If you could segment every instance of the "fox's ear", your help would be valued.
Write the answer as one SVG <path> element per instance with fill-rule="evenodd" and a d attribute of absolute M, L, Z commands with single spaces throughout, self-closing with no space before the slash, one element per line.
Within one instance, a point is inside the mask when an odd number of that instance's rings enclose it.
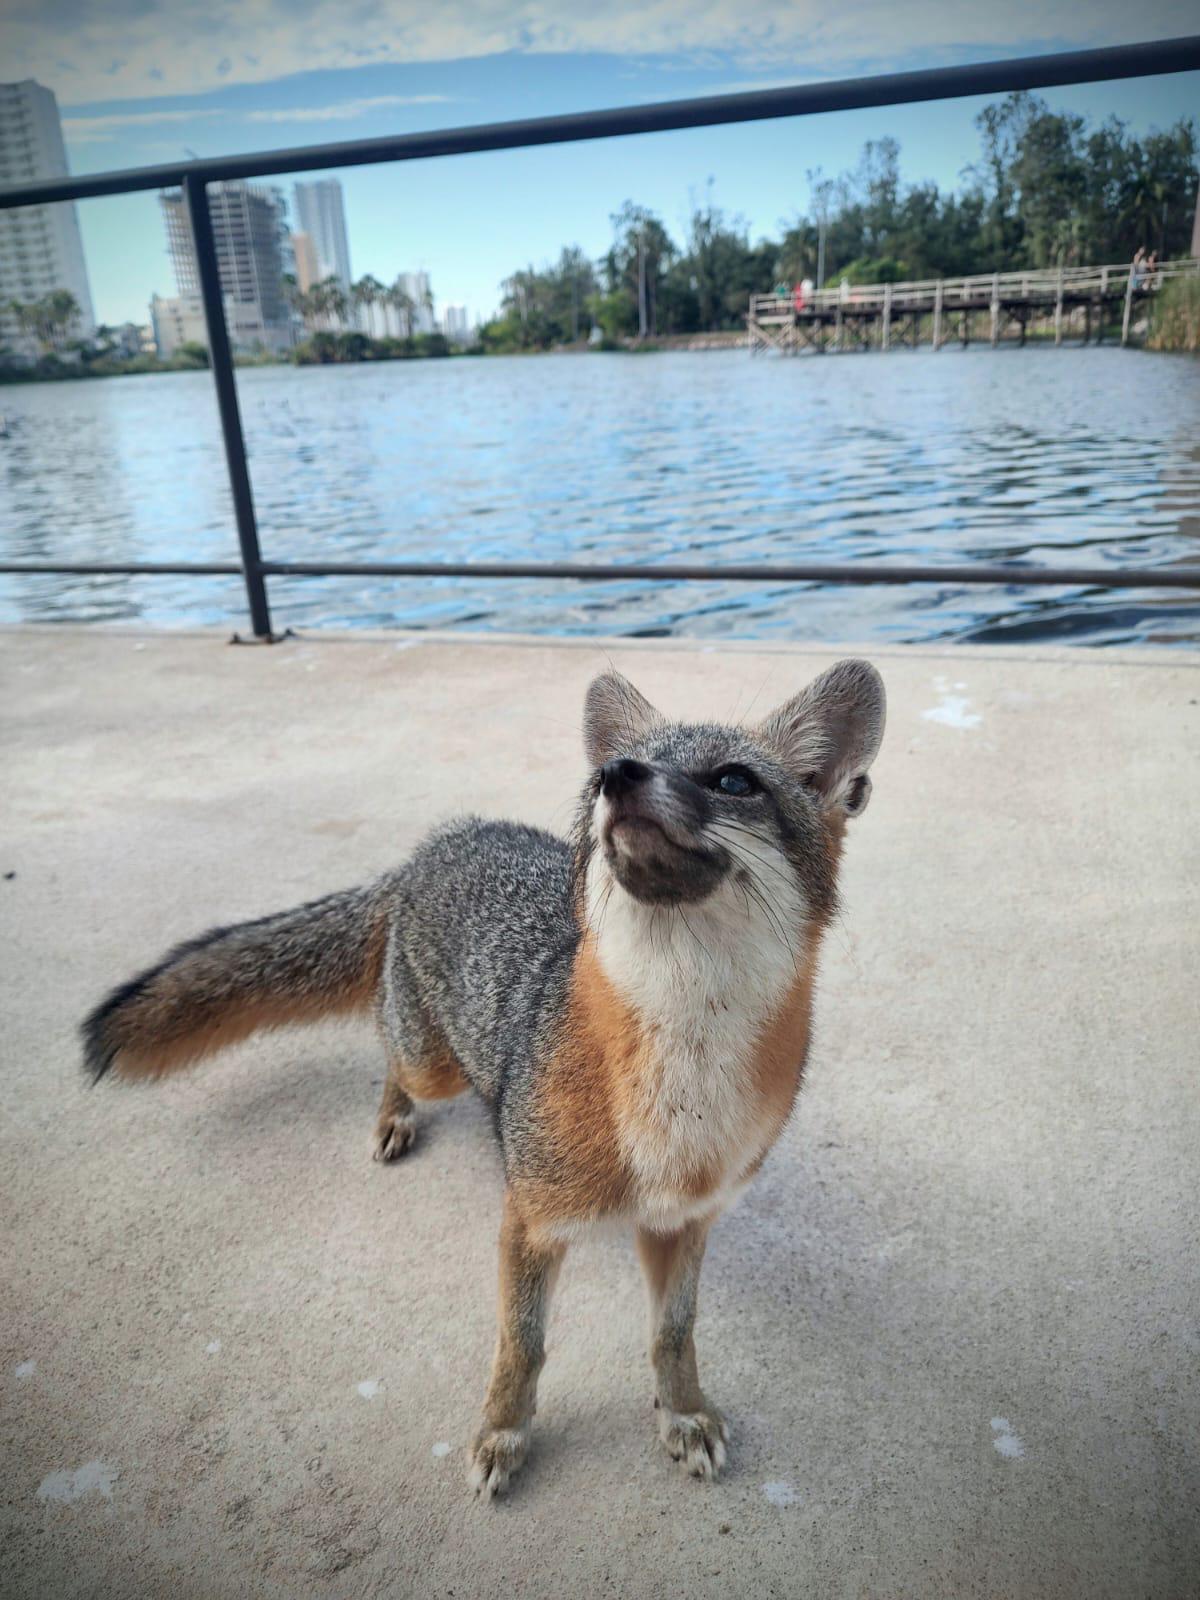
<path fill-rule="evenodd" d="M 775 710 L 755 732 L 781 755 L 789 769 L 826 804 L 854 817 L 864 811 L 872 789 L 868 771 L 880 747 L 885 724 L 886 700 L 883 682 L 875 668 L 864 660 L 846 659 L 828 669 L 792 699 Z"/>
<path fill-rule="evenodd" d="M 593 680 L 587 692 L 584 710 L 584 741 L 587 757 L 592 767 L 598 767 L 619 754 L 626 753 L 641 737 L 663 721 L 661 715 L 625 677 L 612 669 Z"/>

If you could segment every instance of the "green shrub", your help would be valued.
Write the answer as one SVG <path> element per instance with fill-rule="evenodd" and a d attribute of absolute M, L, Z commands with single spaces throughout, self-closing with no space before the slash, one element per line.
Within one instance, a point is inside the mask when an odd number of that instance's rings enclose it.
<path fill-rule="evenodd" d="M 1154 298 L 1147 347 L 1153 350 L 1200 353 L 1200 277 L 1172 279 Z"/>

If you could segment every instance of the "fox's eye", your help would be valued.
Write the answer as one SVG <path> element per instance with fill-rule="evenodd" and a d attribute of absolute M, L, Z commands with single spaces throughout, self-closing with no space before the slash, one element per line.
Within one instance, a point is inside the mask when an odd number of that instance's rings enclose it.
<path fill-rule="evenodd" d="M 743 766 L 733 765 L 721 769 L 715 773 L 710 781 L 711 787 L 726 795 L 733 797 L 746 797 L 756 792 L 760 786 L 753 773 Z"/>

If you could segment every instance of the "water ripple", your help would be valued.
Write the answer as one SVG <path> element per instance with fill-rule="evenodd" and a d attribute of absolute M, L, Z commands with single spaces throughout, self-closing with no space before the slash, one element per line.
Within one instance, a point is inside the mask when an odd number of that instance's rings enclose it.
<path fill-rule="evenodd" d="M 1155 566 L 1200 560 L 1200 363 L 1111 349 L 928 353 L 822 360 L 752 360 L 743 352 L 653 357 L 524 358 L 241 372 L 239 386 L 263 549 L 274 558 L 782 562 L 797 560 L 986 561 Z M 841 639 L 1198 642 L 1200 602 L 1177 592 L 958 586 L 843 588 L 825 585 L 649 584 L 632 580 L 608 584 L 362 579 L 272 580 L 279 624 L 449 626 L 558 632 Z M 12 436 L 0 442 L 0 545 L 12 559 L 235 560 L 236 546 L 211 382 L 203 373 L 21 387 L 5 395 Z M 12 620 L 240 621 L 244 601 L 237 579 L 46 577 L 0 579 L 0 615 Z"/>

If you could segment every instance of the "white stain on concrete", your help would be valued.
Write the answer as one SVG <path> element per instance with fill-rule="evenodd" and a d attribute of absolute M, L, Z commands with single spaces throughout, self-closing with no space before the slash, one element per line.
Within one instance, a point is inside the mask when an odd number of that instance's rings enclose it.
<path fill-rule="evenodd" d="M 791 1483 L 785 1480 L 765 1482 L 762 1486 L 762 1492 L 771 1505 L 779 1509 L 784 1509 L 794 1506 L 798 1501 L 799 1496 Z"/>
<path fill-rule="evenodd" d="M 451 1449 L 451 1443 L 444 1441 L 439 1441 L 432 1446 L 431 1453 L 435 1458 L 443 1458 L 449 1454 Z"/>
<path fill-rule="evenodd" d="M 211 1355 L 219 1353 L 222 1347 L 220 1339 L 214 1339 L 205 1346 L 205 1352 Z"/>
<path fill-rule="evenodd" d="M 14 1370 L 14 1376 L 19 1380 L 25 1380 L 31 1377 L 36 1370 L 36 1361 L 31 1359 L 22 1362 L 17 1365 Z"/>
<path fill-rule="evenodd" d="M 357 1393 L 366 1400 L 373 1400 L 381 1391 L 382 1385 L 379 1380 L 370 1379 L 360 1382 L 357 1386 Z"/>
<path fill-rule="evenodd" d="M 116 1469 L 99 1460 L 91 1460 L 73 1471 L 61 1470 L 50 1474 L 42 1482 L 37 1491 L 37 1499 L 54 1503 L 71 1504 L 94 1492 L 111 1501 L 113 1483 L 118 1474 Z"/>
<path fill-rule="evenodd" d="M 993 1417 L 990 1423 L 993 1434 L 993 1448 L 1005 1459 L 1022 1459 L 1026 1453 L 1023 1439 L 1014 1431 L 1008 1419 L 1001 1417 Z"/>
<path fill-rule="evenodd" d="M 955 691 L 965 690 L 967 686 L 964 682 L 957 682 L 951 687 L 945 678 L 934 678 L 934 687 L 940 696 L 938 704 L 921 712 L 924 719 L 961 729 L 968 729 L 979 725 L 982 721 L 981 714 L 973 710 L 970 699 L 964 694 Z"/>

